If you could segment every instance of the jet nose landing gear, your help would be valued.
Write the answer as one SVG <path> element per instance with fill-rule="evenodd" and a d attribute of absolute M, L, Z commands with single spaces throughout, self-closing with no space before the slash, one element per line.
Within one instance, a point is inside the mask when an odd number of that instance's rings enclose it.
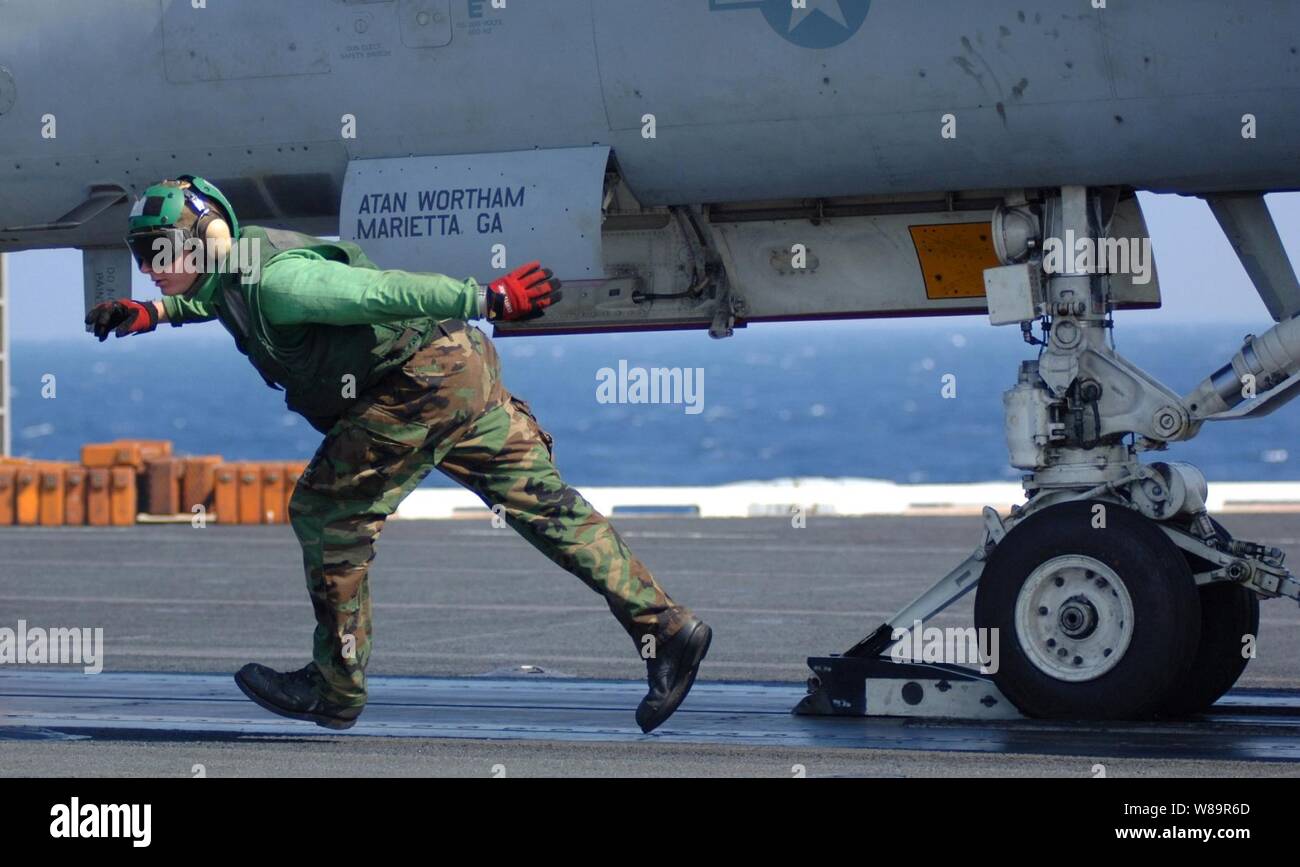
<path fill-rule="evenodd" d="M 1184 399 L 1120 354 L 1109 341 L 1115 275 L 1048 254 L 1066 239 L 1111 239 L 1119 190 L 1095 191 L 1069 185 L 1042 197 L 1011 196 L 994 215 L 993 231 L 1002 267 L 985 270 L 990 320 L 995 326 L 1019 322 L 1024 339 L 1041 347 L 1038 359 L 1021 362 L 1016 384 L 1004 394 L 1005 430 L 1012 465 L 1022 470 L 1026 501 L 1005 518 L 986 508 L 984 540 L 968 558 L 843 655 L 809 658 L 817 679 L 796 713 L 1004 718 L 1009 704 L 1026 716 L 1060 719 L 1133 719 L 1180 716 L 1206 711 L 1235 683 L 1245 667 L 1259 621 L 1259 597 L 1300 600 L 1300 581 L 1284 566 L 1282 550 L 1232 538 L 1208 515 L 1206 478 L 1193 466 L 1179 462 L 1142 463 L 1138 456 L 1196 436 L 1204 423 L 1264 415 L 1300 395 L 1300 315 L 1289 316 L 1261 336 L 1248 338 L 1241 351 Z M 996 643 L 997 666 L 982 670 L 924 661 L 898 665 L 883 653 L 975 587 L 975 631 Z M 1253 249 L 1277 237 L 1254 223 Z M 1041 340 L 1032 334 L 1035 319 L 1043 329 Z"/>
<path fill-rule="evenodd" d="M 975 601 L 975 624 L 978 629 L 997 630 L 1001 664 L 993 677 L 999 689 L 1025 714 L 1036 717 L 1084 719 L 1131 719 L 1158 715 L 1174 689 L 1187 679 L 1198 645 L 1201 615 L 1197 586 L 1183 554 L 1155 523 L 1121 504 L 1097 501 L 1074 501 L 1044 508 L 1013 528 L 993 552 L 981 578 Z"/>

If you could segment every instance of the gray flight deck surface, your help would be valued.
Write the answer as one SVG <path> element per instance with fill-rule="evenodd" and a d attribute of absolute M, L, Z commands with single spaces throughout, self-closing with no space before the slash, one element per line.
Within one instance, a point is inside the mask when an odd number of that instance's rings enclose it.
<path fill-rule="evenodd" d="M 513 534 L 484 521 L 388 522 L 372 574 L 375 627 L 370 705 L 353 731 L 339 733 L 273 716 L 244 699 L 228 675 L 250 660 L 289 670 L 307 662 L 313 621 L 294 537 L 288 527 L 0 528 L 0 627 L 103 627 L 106 674 L 86 678 L 75 669 L 28 665 L 0 667 L 0 775 L 191 775 L 199 763 L 209 775 L 714 775 L 791 776 L 801 764 L 808 776 L 1035 775 L 1124 775 L 1300 775 L 1300 609 L 1286 600 L 1264 601 L 1258 651 L 1237 691 L 1202 721 L 1159 724 L 1002 723 L 794 717 L 787 712 L 803 692 L 806 657 L 844 650 L 966 555 L 980 537 L 979 519 L 964 517 L 812 517 L 799 530 L 783 519 L 616 518 L 627 541 L 674 597 L 692 606 L 716 631 L 694 692 L 675 716 L 650 737 L 640 734 L 631 716 L 644 687 L 644 663 L 598 597 Z M 1239 537 L 1275 544 L 1300 558 L 1300 516 L 1289 514 L 1223 515 L 1223 523 Z M 935 621 L 935 625 L 969 625 L 970 596 Z M 521 675 L 524 664 L 544 673 Z"/>

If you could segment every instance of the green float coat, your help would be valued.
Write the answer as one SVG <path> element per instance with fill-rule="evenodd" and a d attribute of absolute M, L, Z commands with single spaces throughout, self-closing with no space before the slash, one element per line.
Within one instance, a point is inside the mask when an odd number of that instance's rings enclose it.
<path fill-rule="evenodd" d="M 364 391 L 438 335 L 437 320 L 467 320 L 478 316 L 478 283 L 472 279 L 462 281 L 443 275 L 379 269 L 355 243 L 329 241 L 299 233 L 248 226 L 241 233 L 249 247 L 260 250 L 260 279 L 252 281 L 237 273 L 215 273 L 199 278 L 206 283 L 194 294 L 212 299 L 204 303 L 170 295 L 162 301 L 172 324 L 219 319 L 265 380 L 286 390 L 286 405 L 324 432 Z M 241 323 L 241 306 L 247 309 L 247 324 Z"/>

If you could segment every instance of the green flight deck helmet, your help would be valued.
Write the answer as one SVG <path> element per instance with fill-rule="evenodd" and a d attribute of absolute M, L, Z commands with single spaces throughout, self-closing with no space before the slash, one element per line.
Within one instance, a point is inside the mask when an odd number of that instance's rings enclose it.
<path fill-rule="evenodd" d="M 168 179 L 147 188 L 130 212 L 126 242 L 139 266 L 159 253 L 160 249 L 172 250 L 174 256 L 183 255 L 185 241 L 196 240 L 202 244 L 208 226 L 214 219 L 221 218 L 229 224 L 233 243 L 240 238 L 240 229 L 233 207 L 217 187 L 204 179 L 193 175 L 182 175 L 175 179 Z M 210 273 L 206 279 L 200 279 L 183 295 L 187 300 L 209 301 L 219 282 Z M 159 239 L 165 240 L 165 246 L 158 244 Z"/>

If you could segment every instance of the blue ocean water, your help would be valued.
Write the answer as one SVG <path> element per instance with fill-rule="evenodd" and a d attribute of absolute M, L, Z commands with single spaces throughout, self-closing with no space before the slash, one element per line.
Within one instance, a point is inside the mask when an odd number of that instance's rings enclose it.
<path fill-rule="evenodd" d="M 905 483 L 1013 480 L 1020 475 L 1006 464 L 1000 395 L 1014 382 L 1019 361 L 1036 355 L 1014 328 L 992 328 L 973 319 L 924 322 L 807 323 L 751 326 L 720 342 L 700 332 L 682 332 L 499 339 L 506 385 L 531 403 L 542 425 L 554 435 L 559 469 L 575 485 L 686 485 L 805 476 L 881 478 Z M 15 455 L 75 461 L 82 443 L 128 437 L 172 439 L 180 453 L 222 455 L 229 460 L 308 459 L 321 436 L 283 406 L 282 394 L 269 390 L 215 322 L 98 343 L 90 337 L 75 342 L 37 343 L 13 335 L 13 446 Z M 1299 407 L 1291 406 L 1258 420 L 1210 425 L 1193 442 L 1172 446 L 1167 457 L 1197 463 L 1211 480 L 1247 481 L 1300 479 L 1300 449 L 1294 443 Z M 1154 324 L 1151 313 L 1134 313 L 1117 328 L 1118 350 L 1183 394 L 1235 353 L 1245 330 L 1241 326 Z M 702 411 L 691 415 L 682 404 L 604 404 L 597 401 L 598 370 L 618 367 L 621 359 L 631 366 L 703 369 Z M 946 373 L 955 376 L 956 398 L 941 394 Z M 425 484 L 452 484 L 435 472 Z"/>

